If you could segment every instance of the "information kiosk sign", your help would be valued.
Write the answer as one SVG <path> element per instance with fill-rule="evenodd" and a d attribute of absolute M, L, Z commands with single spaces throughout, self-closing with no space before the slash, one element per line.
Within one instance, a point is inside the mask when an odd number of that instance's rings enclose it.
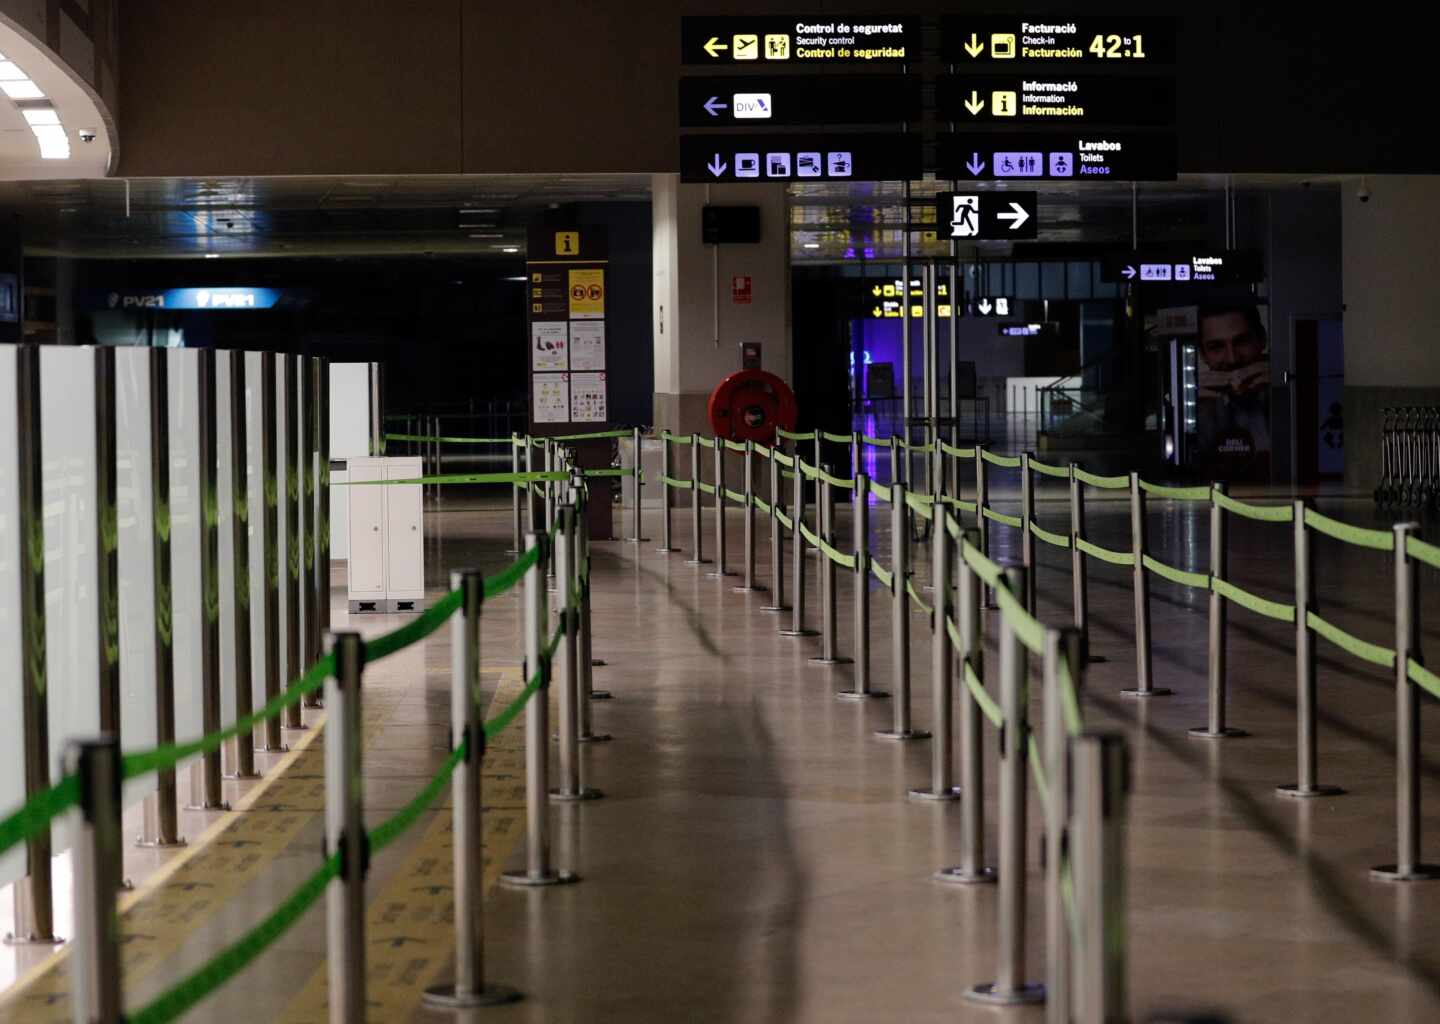
<path fill-rule="evenodd" d="M 535 227 L 529 231 L 526 280 L 528 319 L 529 368 L 531 384 L 531 432 L 541 436 L 596 430 L 608 422 L 606 295 L 608 239 L 604 228 L 584 226 L 576 228 Z"/>

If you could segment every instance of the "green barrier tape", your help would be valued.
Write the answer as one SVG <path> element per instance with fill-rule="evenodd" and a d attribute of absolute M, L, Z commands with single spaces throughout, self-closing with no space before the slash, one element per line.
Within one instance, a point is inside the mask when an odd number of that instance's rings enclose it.
<path fill-rule="evenodd" d="M 423 435 L 388 433 L 383 436 L 386 441 L 398 441 L 433 442 L 459 444 L 496 444 L 513 445 L 514 439 L 509 437 L 501 438 L 494 438 L 451 436 Z"/>
<path fill-rule="evenodd" d="M 977 503 L 956 498 L 952 498 L 947 496 L 942 496 L 941 501 L 946 505 L 957 510 L 974 514 L 978 509 Z"/>
<path fill-rule="evenodd" d="M 906 496 L 906 504 L 914 514 L 927 521 L 933 520 L 933 501 L 926 496 L 907 491 Z"/>
<path fill-rule="evenodd" d="M 1322 618 L 1314 612 L 1307 612 L 1306 621 L 1308 627 L 1334 644 L 1354 656 L 1369 663 L 1392 670 L 1395 663 L 1395 653 L 1392 649 L 1364 641 Z"/>
<path fill-rule="evenodd" d="M 236 942 L 195 972 L 140 1009 L 124 1016 L 128 1024 L 166 1024 L 177 1019 L 236 976 L 291 928 L 324 894 L 329 884 L 340 873 L 340 856 L 338 852 L 329 857 L 320 868 L 300 885 L 279 907 Z"/>
<path fill-rule="evenodd" d="M 758 496 L 753 499 L 758 510 L 767 515 L 771 514 L 772 506 Z"/>
<path fill-rule="evenodd" d="M 1362 528 L 1343 523 L 1307 508 L 1305 512 L 1305 525 L 1333 538 L 1353 545 L 1391 553 L 1394 549 L 1394 532 Z"/>
<path fill-rule="evenodd" d="M 863 444 L 875 447 L 889 448 L 892 442 L 888 439 L 884 439 L 862 435 L 861 440 Z"/>
<path fill-rule="evenodd" d="M 747 496 L 743 493 L 741 493 L 725 488 L 725 495 L 729 500 L 737 504 L 743 505 L 747 505 Z"/>
<path fill-rule="evenodd" d="M 1262 616 L 1291 624 L 1295 623 L 1295 607 L 1292 605 L 1260 598 L 1218 577 L 1211 577 L 1211 589 L 1224 598 Z"/>
<path fill-rule="evenodd" d="M 523 691 L 499 714 L 492 719 L 484 723 L 483 730 L 486 738 L 493 738 L 505 730 L 524 709 L 529 700 L 544 684 L 544 673 L 536 672 Z"/>
<path fill-rule="evenodd" d="M 882 567 L 879 563 L 872 560 L 870 566 L 870 570 L 872 574 L 885 588 L 893 593 L 894 589 L 894 578 L 892 573 Z"/>
<path fill-rule="evenodd" d="M 726 438 L 721 440 L 726 450 L 742 453 L 746 453 L 750 449 L 743 443 Z"/>
<path fill-rule="evenodd" d="M 822 471 L 799 459 L 797 468 L 808 479 L 813 480 L 818 478 L 823 475 Z"/>
<path fill-rule="evenodd" d="M 821 543 L 820 538 L 807 527 L 802 519 L 798 525 L 798 529 L 801 536 L 811 547 L 818 548 Z"/>
<path fill-rule="evenodd" d="M 888 486 L 880 485 L 872 481 L 869 486 L 870 491 L 880 500 L 887 503 L 893 503 L 893 488 Z"/>
<path fill-rule="evenodd" d="M 1029 462 L 1029 468 L 1033 471 L 1050 477 L 1068 480 L 1070 475 L 1068 467 L 1051 465 L 1032 458 Z"/>
<path fill-rule="evenodd" d="M 464 741 L 455 748 L 437 773 L 427 785 L 399 811 L 368 833 L 372 855 L 380 853 L 408 830 L 425 813 L 444 790 L 459 763 L 465 758 L 469 745 L 468 741 Z"/>
<path fill-rule="evenodd" d="M 777 427 L 776 432 L 779 437 L 790 440 L 799 441 L 814 440 L 816 436 L 815 431 L 801 434 L 799 433 L 792 433 L 782 428 Z"/>
<path fill-rule="evenodd" d="M 1037 538 L 1052 546 L 1067 550 L 1071 548 L 1071 542 L 1069 537 L 1047 531 L 1032 520 L 1030 524 L 1030 532 Z"/>
<path fill-rule="evenodd" d="M 53 819 L 78 803 L 80 793 L 78 776 L 66 775 L 53 786 L 33 796 L 22 806 L 0 821 L 0 852 L 4 852 L 44 831 Z"/>
<path fill-rule="evenodd" d="M 1407 555 L 1435 569 L 1440 569 L 1440 547 L 1425 542 L 1414 536 L 1407 536 L 1406 543 L 1406 551 Z"/>
<path fill-rule="evenodd" d="M 963 529 L 959 521 L 954 517 L 947 515 L 945 518 L 945 526 L 952 539 L 959 543 L 963 538 Z"/>
<path fill-rule="evenodd" d="M 632 436 L 633 431 L 628 429 L 619 429 L 610 431 L 562 435 L 556 436 L 550 439 L 560 441 L 570 441 L 596 439 L 624 438 Z"/>
<path fill-rule="evenodd" d="M 824 440 L 835 443 L 851 444 L 853 440 L 853 435 L 847 434 L 834 434 L 822 431 L 821 434 Z"/>
<path fill-rule="evenodd" d="M 1019 468 L 1021 465 L 1021 459 L 1017 456 L 1004 456 L 996 454 L 982 448 L 980 454 L 984 461 L 992 465 L 1003 468 Z"/>
<path fill-rule="evenodd" d="M 714 495 L 716 492 L 715 486 L 701 481 L 695 481 L 695 488 L 701 492 L 708 495 Z"/>
<path fill-rule="evenodd" d="M 842 552 L 821 539 L 819 546 L 822 552 L 834 563 L 844 568 L 854 571 L 856 567 L 856 555 Z"/>
<path fill-rule="evenodd" d="M 822 480 L 833 487 L 844 490 L 853 490 L 856 482 L 852 479 L 847 479 L 834 476 L 823 470 L 819 470 L 815 477 Z"/>
<path fill-rule="evenodd" d="M 1076 538 L 1075 545 L 1082 552 L 1114 565 L 1133 567 L 1135 563 L 1133 554 L 1128 552 L 1120 552 L 1098 546 L 1083 538 Z"/>
<path fill-rule="evenodd" d="M 697 443 L 702 447 L 714 450 L 716 446 L 716 441 L 701 435 L 696 437 Z"/>
<path fill-rule="evenodd" d="M 795 462 L 795 458 L 787 455 L 778 449 L 773 452 L 773 460 L 784 466 L 794 466 Z"/>
<path fill-rule="evenodd" d="M 1142 491 L 1155 496 L 1179 501 L 1206 502 L 1211 500 L 1212 489 L 1209 485 L 1201 486 L 1177 487 L 1153 484 L 1141 479 L 1139 485 Z"/>
<path fill-rule="evenodd" d="M 1141 559 L 1145 568 L 1167 580 L 1186 587 L 1210 591 L 1210 575 L 1203 573 L 1197 573 L 1174 568 L 1156 559 L 1146 553 Z"/>
<path fill-rule="evenodd" d="M 1043 657 L 1045 648 L 1045 629 L 1028 611 L 1021 600 L 1011 593 L 1008 586 L 1001 585 L 994 588 L 997 602 L 1000 606 L 1005 623 L 1009 625 L 1017 637 L 1033 654 Z"/>
<path fill-rule="evenodd" d="M 484 579 L 484 595 L 487 600 L 500 596 L 520 582 L 526 572 L 539 561 L 539 548 L 528 549 L 515 563 L 500 572 Z"/>
<path fill-rule="evenodd" d="M 794 527 L 793 518 L 778 510 L 774 513 L 778 522 L 785 528 L 793 531 Z"/>
<path fill-rule="evenodd" d="M 1431 672 L 1412 658 L 1407 658 L 1407 674 L 1411 681 L 1425 689 L 1433 696 L 1440 698 L 1440 675 Z"/>
<path fill-rule="evenodd" d="M 999 565 L 990 559 L 979 549 L 968 543 L 962 543 L 962 553 L 964 559 L 983 581 L 992 588 L 1002 587 L 1003 572 Z"/>
<path fill-rule="evenodd" d="M 449 593 L 407 625 L 365 643 L 365 662 L 370 664 L 413 644 L 437 631 L 463 605 L 463 593 L 457 590 Z"/>
<path fill-rule="evenodd" d="M 966 686 L 981 711 L 995 728 L 1002 728 L 1004 724 L 1004 716 L 1001 708 L 985 689 L 982 681 L 978 678 L 972 665 L 967 661 L 963 666 L 962 676 Z"/>
<path fill-rule="evenodd" d="M 1238 501 L 1219 491 L 1214 491 L 1213 496 L 1214 503 L 1225 510 L 1252 520 L 1279 523 L 1292 523 L 1294 518 L 1293 506 L 1289 505 L 1275 506 L 1271 505 L 1263 506 Z"/>
<path fill-rule="evenodd" d="M 771 448 L 761 444 L 757 443 L 754 446 L 755 453 L 767 460 L 771 458 L 772 452 Z"/>
<path fill-rule="evenodd" d="M 913 581 L 907 579 L 905 588 L 907 593 L 915 605 L 927 615 L 933 616 L 934 610 L 933 606 L 926 604 L 920 596 L 914 586 Z"/>
<path fill-rule="evenodd" d="M 1059 663 L 1059 676 L 1062 711 L 1068 733 L 1072 736 L 1079 736 L 1084 729 L 1079 703 L 1077 689 L 1069 671 L 1068 662 L 1062 657 Z"/>
<path fill-rule="evenodd" d="M 661 438 L 663 442 L 671 443 L 681 445 L 688 445 L 692 444 L 692 438 L 688 435 L 674 435 L 667 431 L 662 431 Z"/>
<path fill-rule="evenodd" d="M 689 490 L 691 487 L 691 481 L 687 479 L 674 478 L 667 476 L 662 476 L 661 479 L 666 486 L 675 489 Z"/>
<path fill-rule="evenodd" d="M 958 459 L 971 459 L 975 458 L 976 450 L 974 447 L 968 448 L 963 448 L 953 447 L 941 441 L 940 446 L 942 453 Z"/>
<path fill-rule="evenodd" d="M 900 441 L 901 446 L 913 453 L 931 454 L 935 451 L 935 447 L 933 443 L 916 444 L 904 441 Z"/>
<path fill-rule="evenodd" d="M 413 478 L 384 480 L 333 481 L 332 486 L 339 487 L 451 484 L 522 483 L 569 480 L 569 473 L 557 471 L 548 471 L 435 475 Z"/>
<path fill-rule="evenodd" d="M 541 658 L 547 662 L 552 660 L 558 648 L 561 641 L 565 635 L 564 623 L 563 619 L 557 623 L 555 630 L 547 644 L 541 651 Z"/>
<path fill-rule="evenodd" d="M 534 447 L 543 449 L 546 445 L 546 440 L 541 438 L 530 438 L 530 444 Z"/>
<path fill-rule="evenodd" d="M 985 518 L 1016 529 L 1023 529 L 1023 520 L 1018 516 L 1012 516 L 1003 514 L 986 507 L 981 510 Z"/>
<path fill-rule="evenodd" d="M 603 478 L 608 477 L 612 478 L 633 476 L 635 472 L 633 468 L 613 468 L 591 469 L 582 470 L 582 475 L 588 478 L 592 477 Z"/>
<path fill-rule="evenodd" d="M 1075 473 L 1076 477 L 1084 483 L 1097 488 L 1114 490 L 1130 488 L 1130 478 L 1126 476 L 1101 476 L 1089 473 L 1077 467 Z"/>
<path fill-rule="evenodd" d="M 1038 745 L 1033 734 L 1028 738 L 1027 751 L 1027 758 L 1029 762 L 1040 805 L 1043 810 L 1048 810 L 1049 804 L 1049 787 Z"/>

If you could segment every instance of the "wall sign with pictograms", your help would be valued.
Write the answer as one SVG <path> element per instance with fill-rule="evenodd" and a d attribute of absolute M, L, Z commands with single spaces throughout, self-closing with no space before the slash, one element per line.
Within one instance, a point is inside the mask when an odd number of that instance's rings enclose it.
<path fill-rule="evenodd" d="M 1108 254 L 1101 262 L 1101 280 L 1114 283 L 1131 283 L 1135 282 L 1187 284 L 1196 283 L 1253 284 L 1265 281 L 1263 258 L 1259 252 L 1251 250 L 1227 251 L 1179 252 L 1139 252 Z"/>
<path fill-rule="evenodd" d="M 732 303 L 738 305 L 751 305 L 753 300 L 753 288 L 752 277 L 748 275 L 737 275 L 732 277 Z"/>
<path fill-rule="evenodd" d="M 1178 166 L 1176 139 L 1174 133 L 1142 134 L 1099 130 L 1068 133 L 957 133 L 937 137 L 937 177 L 962 180 L 1168 180 L 1176 178 Z"/>
<path fill-rule="evenodd" d="M 989 126 L 1043 126 L 1048 128 L 1084 124 L 1097 124 L 1172 127 L 1176 124 L 1176 86 L 1173 76 L 1109 76 L 1094 74 L 1076 76 L 1016 74 L 1007 78 L 990 74 L 941 76 L 936 83 L 936 109 L 941 119 L 963 126 L 973 124 Z"/>
<path fill-rule="evenodd" d="M 531 228 L 527 262 L 529 366 L 531 384 L 530 431 L 540 436 L 592 430 L 608 421 L 606 295 L 608 240 L 605 228 L 586 227 L 574 228 Z"/>
<path fill-rule="evenodd" d="M 1145 16 L 1083 16 L 1075 18 L 1039 17 L 1031 19 L 1018 15 L 945 16 L 941 21 L 941 61 L 955 65 L 1022 62 L 1067 65 L 1080 64 L 1141 66 L 1174 64 L 1176 57 L 1176 19 L 1169 17 Z"/>
<path fill-rule="evenodd" d="M 851 134 L 731 135 L 704 135 L 681 137 L 681 181 L 693 183 L 830 180 L 895 180 L 919 177 L 923 171 L 920 136 Z"/>
<path fill-rule="evenodd" d="M 832 15 L 815 13 L 793 17 L 773 16 L 682 17 L 681 22 L 681 64 L 691 65 L 744 67 L 761 63 L 804 66 L 867 65 L 910 62 L 918 58 L 921 23 L 919 17 L 897 15 L 857 18 L 838 18 Z"/>
<path fill-rule="evenodd" d="M 1034 192 L 977 192 L 942 192 L 936 196 L 936 212 L 937 236 L 942 239 L 962 241 L 1016 239 L 1033 239 L 1037 237 L 1038 194 Z"/>

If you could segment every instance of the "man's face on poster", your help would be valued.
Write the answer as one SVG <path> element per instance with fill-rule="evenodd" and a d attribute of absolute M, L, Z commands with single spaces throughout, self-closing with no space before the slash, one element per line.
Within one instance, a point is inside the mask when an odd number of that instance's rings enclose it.
<path fill-rule="evenodd" d="M 1200 351 L 1208 369 L 1220 371 L 1232 371 L 1252 364 L 1262 359 L 1264 355 L 1262 340 L 1256 335 L 1244 313 L 1234 311 L 1202 318 L 1200 326 Z"/>

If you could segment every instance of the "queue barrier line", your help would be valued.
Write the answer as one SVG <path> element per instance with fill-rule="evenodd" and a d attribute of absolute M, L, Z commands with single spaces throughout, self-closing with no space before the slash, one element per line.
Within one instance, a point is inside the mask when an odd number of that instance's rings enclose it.
<path fill-rule="evenodd" d="M 743 493 L 739 493 L 726 487 L 725 492 L 725 497 L 734 503 L 744 505 L 747 503 L 747 496 Z"/>
<path fill-rule="evenodd" d="M 962 556 L 965 560 L 987 585 L 993 588 L 1003 588 L 1003 571 L 999 565 L 989 558 L 979 549 L 967 542 L 962 542 Z"/>
<path fill-rule="evenodd" d="M 1101 489 L 1117 490 L 1130 488 L 1130 479 L 1128 475 L 1114 476 L 1103 476 L 1090 473 L 1078 467 L 1075 471 L 1076 478 L 1088 485 Z"/>
<path fill-rule="evenodd" d="M 569 480 L 569 474 L 562 471 L 530 471 L 526 472 L 509 472 L 462 474 L 444 474 L 392 480 L 381 480 L 333 481 L 331 486 L 338 487 L 457 484 L 518 483 L 530 483 Z"/>
<path fill-rule="evenodd" d="M 755 496 L 753 500 L 757 509 L 764 514 L 769 515 L 772 510 L 772 506 L 759 496 Z"/>
<path fill-rule="evenodd" d="M 792 433 L 784 429 L 777 426 L 776 430 L 777 436 L 786 439 L 796 441 L 812 441 L 816 439 L 816 431 L 812 431 L 807 433 Z"/>
<path fill-rule="evenodd" d="M 1004 715 L 999 705 L 984 688 L 983 681 L 979 679 L 972 664 L 967 661 L 963 667 L 963 679 L 978 707 L 995 728 L 1004 728 Z M 958 632 L 951 634 L 953 640 L 958 636 Z M 951 625 L 947 621 L 947 628 Z"/>
<path fill-rule="evenodd" d="M 1406 544 L 1406 555 L 1435 569 L 1440 569 L 1440 546 L 1427 543 L 1412 535 L 1407 537 Z"/>
<path fill-rule="evenodd" d="M 1208 502 L 1212 494 L 1212 489 L 1209 485 L 1199 486 L 1178 487 L 1155 484 L 1139 479 L 1139 485 L 1142 491 L 1155 496 L 1179 501 L 1200 502 Z"/>
<path fill-rule="evenodd" d="M 794 523 L 793 518 L 777 508 L 774 513 L 778 522 L 785 528 L 793 531 L 794 527 Z"/>
<path fill-rule="evenodd" d="M 814 467 L 800 459 L 798 463 L 799 468 L 809 480 L 819 480 L 827 483 L 834 487 L 847 490 L 853 490 L 855 486 L 855 480 L 837 477 L 820 468 Z"/>
<path fill-rule="evenodd" d="M 702 493 L 712 496 L 716 494 L 716 489 L 714 485 L 697 480 L 693 482 L 696 489 Z"/>
<path fill-rule="evenodd" d="M 976 447 L 964 448 L 954 447 L 942 441 L 938 444 L 942 453 L 958 459 L 974 459 L 976 455 Z"/>
<path fill-rule="evenodd" d="M 581 469 L 581 475 L 587 478 L 615 478 L 636 476 L 635 468 L 613 467 L 595 469 Z"/>
<path fill-rule="evenodd" d="M 1050 477 L 1068 480 L 1070 475 L 1069 467 L 1051 465 L 1032 458 L 1028 462 L 1030 470 Z"/>
<path fill-rule="evenodd" d="M 570 441 L 600 439 L 611 439 L 631 437 L 634 432 L 630 429 L 619 429 L 615 430 L 554 436 L 548 439 L 558 441 Z"/>
<path fill-rule="evenodd" d="M 473 444 L 514 445 L 516 439 L 509 437 L 499 438 L 408 434 L 396 433 L 387 433 L 382 436 L 385 441 L 407 441 L 432 443 Z"/>
<path fill-rule="evenodd" d="M 977 502 L 941 495 L 939 500 L 948 506 L 957 510 L 974 514 L 978 511 L 978 506 Z"/>
<path fill-rule="evenodd" d="M 1024 524 L 1022 519 L 1018 516 L 1012 516 L 998 512 L 987 507 L 983 507 L 981 510 L 985 518 L 990 520 L 1015 529 L 1023 529 Z"/>
<path fill-rule="evenodd" d="M 697 435 L 695 439 L 700 446 L 711 450 L 715 449 L 717 444 L 716 440 L 707 437 L 703 435 Z"/>
<path fill-rule="evenodd" d="M 773 459 L 782 466 L 794 467 L 796 461 L 795 457 L 787 455 L 778 449 L 773 449 Z"/>
<path fill-rule="evenodd" d="M 853 435 L 845 434 L 834 434 L 820 430 L 821 437 L 826 441 L 834 443 L 850 444 L 853 440 Z"/>
<path fill-rule="evenodd" d="M 893 486 L 880 485 L 871 480 L 868 490 L 872 493 L 880 500 L 887 503 L 893 503 Z"/>
<path fill-rule="evenodd" d="M 1049 532 L 1031 520 L 1029 526 L 1031 533 L 1038 539 L 1055 547 L 1067 550 L 1071 548 L 1071 539 L 1067 536 Z"/>
<path fill-rule="evenodd" d="M 1278 523 L 1294 523 L 1294 510 L 1292 505 L 1260 505 L 1239 501 L 1218 490 L 1213 490 L 1212 497 L 1214 504 L 1227 511 L 1255 521 Z"/>
<path fill-rule="evenodd" d="M 728 438 L 722 439 L 726 450 L 742 453 L 746 453 L 748 449 L 744 443 L 734 441 Z"/>
<path fill-rule="evenodd" d="M 1394 552 L 1394 532 L 1352 526 L 1323 515 L 1307 507 L 1304 518 L 1306 527 L 1348 544 L 1385 552 Z"/>
<path fill-rule="evenodd" d="M 847 554 L 834 547 L 822 539 L 819 539 L 819 549 L 835 564 L 852 571 L 856 570 L 857 562 L 855 553 Z"/>
<path fill-rule="evenodd" d="M 1039 748 L 1033 732 L 1027 738 L 1027 756 L 1038 800 L 1043 812 L 1048 815 L 1050 803 L 1050 789 Z"/>
<path fill-rule="evenodd" d="M 1081 712 L 1078 693 L 1066 660 L 1062 658 L 1058 666 L 1059 674 L 1061 706 L 1068 733 L 1073 737 L 1078 737 L 1084 730 L 1083 716 Z"/>
<path fill-rule="evenodd" d="M 930 454 L 934 453 L 935 449 L 934 443 L 929 442 L 921 444 L 915 444 L 901 439 L 900 446 L 913 453 Z"/>
<path fill-rule="evenodd" d="M 862 444 L 874 447 L 889 448 L 891 444 L 891 440 L 861 435 L 860 439 Z"/>
<path fill-rule="evenodd" d="M 661 436 L 662 442 L 688 446 L 692 444 L 692 439 L 690 435 L 677 435 L 673 434 L 668 431 L 662 431 Z"/>
<path fill-rule="evenodd" d="M 1002 468 L 1020 468 L 1022 461 L 1019 456 L 1003 456 L 981 448 L 980 453 L 982 459 L 989 464 Z"/>
<path fill-rule="evenodd" d="M 819 537 L 808 528 L 802 519 L 798 524 L 798 531 L 802 538 L 807 542 L 810 547 L 818 549 L 821 542 Z"/>
<path fill-rule="evenodd" d="M 1359 659 L 1383 668 L 1393 669 L 1395 664 L 1395 653 L 1393 649 L 1367 642 L 1326 620 L 1311 610 L 1306 612 L 1306 626 L 1346 652 Z"/>
<path fill-rule="evenodd" d="M 685 479 L 675 478 L 663 475 L 661 477 L 662 482 L 668 487 L 675 489 L 690 490 L 692 481 Z"/>
<path fill-rule="evenodd" d="M 1007 585 L 1002 584 L 994 588 L 997 602 L 1012 630 L 1016 636 L 1032 654 L 1043 658 L 1045 649 L 1045 630 L 1042 624 L 1028 612 L 1020 598 L 1012 593 Z"/>
<path fill-rule="evenodd" d="M 1440 698 L 1440 676 L 1427 669 L 1413 658 L 1407 658 L 1407 675 L 1410 680 L 1424 689 L 1436 698 Z"/>
<path fill-rule="evenodd" d="M 1144 567 L 1151 572 L 1169 581 L 1185 587 L 1209 591 L 1211 587 L 1211 577 L 1207 574 L 1178 569 L 1156 559 L 1148 554 L 1143 554 L 1142 559 Z"/>
<path fill-rule="evenodd" d="M 756 442 L 754 445 L 754 452 L 762 458 L 767 460 L 771 458 L 772 448 Z"/>
<path fill-rule="evenodd" d="M 963 537 L 963 529 L 958 519 L 952 516 L 945 516 L 945 526 L 952 539 L 958 543 L 962 541 Z"/>
<path fill-rule="evenodd" d="M 928 496 L 917 494 L 913 492 L 906 492 L 906 504 L 912 512 L 926 521 L 933 521 L 934 515 L 934 503 Z"/>
<path fill-rule="evenodd" d="M 882 585 L 882 586 L 893 594 L 894 590 L 894 580 L 893 573 L 887 570 L 876 561 L 872 559 L 869 568 L 871 573 Z"/>
<path fill-rule="evenodd" d="M 1261 598 L 1219 577 L 1211 577 L 1211 588 L 1214 593 L 1259 615 L 1294 625 L 1296 612 L 1295 605 Z"/>
<path fill-rule="evenodd" d="M 914 604 L 923 612 L 928 616 L 933 616 L 934 612 L 933 606 L 926 603 L 921 597 L 914 586 L 913 580 L 907 580 L 905 586 L 905 590 Z"/>
<path fill-rule="evenodd" d="M 1081 552 L 1111 564 L 1118 566 L 1133 567 L 1135 563 L 1134 555 L 1130 552 L 1119 552 L 1096 545 L 1083 538 L 1077 537 L 1074 544 Z"/>

